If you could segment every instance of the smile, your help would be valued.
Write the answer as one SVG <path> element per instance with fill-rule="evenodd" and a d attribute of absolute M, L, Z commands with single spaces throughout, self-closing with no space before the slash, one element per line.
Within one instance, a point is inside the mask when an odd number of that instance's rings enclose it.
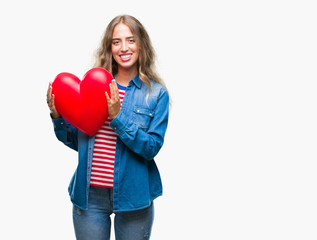
<path fill-rule="evenodd" d="M 123 61 L 129 61 L 131 59 L 132 55 L 133 54 L 123 54 L 125 55 L 120 55 L 120 59 Z"/>

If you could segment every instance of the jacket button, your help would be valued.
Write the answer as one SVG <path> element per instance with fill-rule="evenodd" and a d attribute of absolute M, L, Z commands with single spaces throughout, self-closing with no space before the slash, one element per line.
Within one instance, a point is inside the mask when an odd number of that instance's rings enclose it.
<path fill-rule="evenodd" d="M 118 190 L 116 188 L 115 192 L 118 193 Z"/>

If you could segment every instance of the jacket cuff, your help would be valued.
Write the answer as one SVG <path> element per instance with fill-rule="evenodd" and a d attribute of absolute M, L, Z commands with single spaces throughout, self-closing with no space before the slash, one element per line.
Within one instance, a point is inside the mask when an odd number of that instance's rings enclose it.
<path fill-rule="evenodd" d="M 55 129 L 65 129 L 66 127 L 66 125 L 64 121 L 64 118 L 60 117 L 55 119 L 50 115 Z"/>
<path fill-rule="evenodd" d="M 111 121 L 110 126 L 115 132 L 119 135 L 123 132 L 125 128 L 128 123 L 129 120 L 128 119 L 125 115 L 123 111 L 120 111 L 118 115 Z"/>

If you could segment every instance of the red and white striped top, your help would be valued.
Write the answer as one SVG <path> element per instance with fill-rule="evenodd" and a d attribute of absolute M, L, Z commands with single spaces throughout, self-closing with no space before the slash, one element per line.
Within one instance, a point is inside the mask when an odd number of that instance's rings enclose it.
<path fill-rule="evenodd" d="M 90 185 L 96 186 L 100 187 L 113 188 L 113 177 L 115 156 L 117 135 L 114 131 L 109 125 L 112 119 L 108 118 L 105 123 L 97 132 L 95 137 L 95 141 L 93 155 L 91 174 Z M 126 88 L 118 85 L 119 90 L 119 94 L 121 105 L 123 101 Z"/>

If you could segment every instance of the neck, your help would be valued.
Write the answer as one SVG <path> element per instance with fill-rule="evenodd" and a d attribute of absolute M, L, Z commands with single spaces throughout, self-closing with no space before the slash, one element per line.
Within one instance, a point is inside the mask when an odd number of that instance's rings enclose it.
<path fill-rule="evenodd" d="M 137 72 L 137 70 L 135 69 L 119 69 L 117 74 L 115 76 L 116 82 L 123 86 L 128 86 L 129 83 L 131 79 L 132 79 L 136 76 Z"/>

